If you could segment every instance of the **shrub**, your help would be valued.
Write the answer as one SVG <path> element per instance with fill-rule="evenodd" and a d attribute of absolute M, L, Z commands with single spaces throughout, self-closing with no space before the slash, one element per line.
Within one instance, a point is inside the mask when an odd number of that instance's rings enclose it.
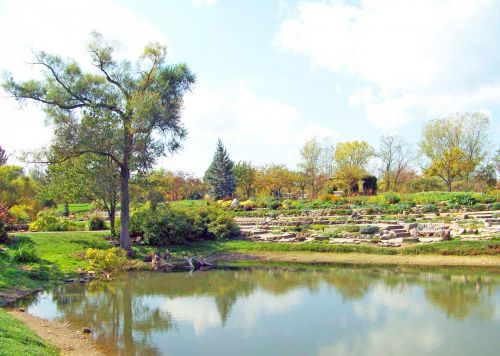
<path fill-rule="evenodd" d="M 400 202 L 401 200 L 400 196 L 392 192 L 389 192 L 384 194 L 384 199 L 387 204 L 396 204 Z"/>
<path fill-rule="evenodd" d="M 254 202 L 251 200 L 247 200 L 240 203 L 240 208 L 245 211 L 250 211 L 254 209 Z"/>
<path fill-rule="evenodd" d="M 370 225 L 360 226 L 359 232 L 362 234 L 367 234 L 372 235 L 379 232 L 380 228 L 378 226 Z"/>
<path fill-rule="evenodd" d="M 69 220 L 59 216 L 57 216 L 50 212 L 46 211 L 42 211 L 37 214 L 37 219 L 29 225 L 29 231 L 67 231 L 75 229 L 74 224 L 72 227 Z"/>
<path fill-rule="evenodd" d="M 7 239 L 7 233 L 11 225 L 14 221 L 14 219 L 10 213 L 8 208 L 0 202 L 0 242 L 5 242 Z"/>
<path fill-rule="evenodd" d="M 21 224 L 25 224 L 31 221 L 31 217 L 29 213 L 31 209 L 29 206 L 25 205 L 15 205 L 10 208 L 10 213 L 14 219 L 16 223 Z"/>
<path fill-rule="evenodd" d="M 117 247 L 112 248 L 103 250 L 95 249 L 91 248 L 87 250 L 85 258 L 88 260 L 90 269 L 91 269 L 99 273 L 104 273 L 108 274 L 121 271 L 123 270 L 127 263 L 127 256 L 125 250 Z"/>
<path fill-rule="evenodd" d="M 18 248 L 13 251 L 11 257 L 14 262 L 27 263 L 31 262 L 35 262 L 38 260 L 38 256 L 36 252 L 35 246 L 31 243 L 27 242 L 22 242 L 18 247 Z"/>
<path fill-rule="evenodd" d="M 496 202 L 492 204 L 492 209 L 495 210 L 500 210 L 500 202 Z"/>
<path fill-rule="evenodd" d="M 439 210 L 437 206 L 433 204 L 428 204 L 423 206 L 423 211 L 424 213 L 428 213 L 437 212 Z"/>
<path fill-rule="evenodd" d="M 105 221 L 100 214 L 94 214 L 92 215 L 91 215 L 88 221 L 88 227 L 90 231 L 93 231 L 106 230 L 106 225 Z"/>
<path fill-rule="evenodd" d="M 449 205 L 470 206 L 471 206 L 475 205 L 478 201 L 476 198 L 468 194 L 458 194 L 450 199 L 448 203 Z"/>
<path fill-rule="evenodd" d="M 233 219 L 228 213 L 221 209 L 211 206 L 205 206 L 185 208 L 179 207 L 173 207 L 169 205 L 161 205 L 153 212 L 148 205 L 145 205 L 131 214 L 130 228 L 131 234 L 135 236 L 142 236 L 146 244 L 158 246 L 164 246 L 170 244 L 179 244 L 196 241 L 202 239 L 227 239 L 239 236 L 240 231 Z"/>

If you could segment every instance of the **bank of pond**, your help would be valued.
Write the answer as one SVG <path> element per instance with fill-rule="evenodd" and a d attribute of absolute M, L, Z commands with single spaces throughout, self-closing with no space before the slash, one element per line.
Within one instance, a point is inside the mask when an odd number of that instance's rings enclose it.
<path fill-rule="evenodd" d="M 227 267 L 207 271 L 159 272 L 129 272 L 118 275 L 111 281 L 94 280 L 88 283 L 72 283 L 55 286 L 18 302 L 15 307 L 24 309 L 27 313 L 44 318 L 67 321 L 77 329 L 90 328 L 92 338 L 99 348 L 110 354 L 184 355 L 193 354 L 241 355 L 368 354 L 408 355 L 435 354 L 460 354 L 493 355 L 500 348 L 500 270 L 479 268 L 398 267 L 276 264 L 272 266 L 257 264 L 249 267 Z"/>

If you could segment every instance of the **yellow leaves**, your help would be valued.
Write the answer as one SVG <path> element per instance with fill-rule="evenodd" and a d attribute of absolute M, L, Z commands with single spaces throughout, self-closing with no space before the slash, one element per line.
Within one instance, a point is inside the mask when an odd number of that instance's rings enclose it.
<path fill-rule="evenodd" d="M 448 181 L 452 181 L 455 178 L 460 176 L 466 171 L 471 169 L 472 162 L 468 159 L 464 151 L 457 147 L 453 147 L 444 151 L 442 157 L 434 160 L 426 171 L 427 174 L 432 176 L 433 175 L 441 177 Z"/>
<path fill-rule="evenodd" d="M 95 249 L 91 248 L 87 250 L 85 258 L 88 260 L 90 268 L 98 272 L 108 273 L 117 272 L 123 270 L 128 261 L 125 250 L 117 247 L 114 247 L 109 249 L 103 250 Z"/>

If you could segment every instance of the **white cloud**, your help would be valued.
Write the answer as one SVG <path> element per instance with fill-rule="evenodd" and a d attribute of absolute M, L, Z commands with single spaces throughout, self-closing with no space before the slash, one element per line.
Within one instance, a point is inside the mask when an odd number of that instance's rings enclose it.
<path fill-rule="evenodd" d="M 350 96 L 349 104 L 364 106 L 368 119 L 375 125 L 381 127 L 394 127 L 403 126 L 415 120 L 420 111 L 426 115 L 442 115 L 459 110 L 476 110 L 500 102 L 497 84 L 500 79 L 496 67 L 500 57 L 500 50 L 497 45 L 497 36 L 500 23 L 499 12 L 494 10 L 499 4 L 492 0 L 481 0 L 473 2 L 456 0 L 438 1 L 362 0 L 359 6 L 351 5 L 342 1 L 301 3 L 297 8 L 295 14 L 283 22 L 274 42 L 277 48 L 307 56 L 315 67 L 323 67 L 338 73 L 347 73 L 359 82 L 372 85 L 375 90 L 362 89 Z"/>
<path fill-rule="evenodd" d="M 202 335 L 209 330 L 221 326 L 222 324 L 215 300 L 210 297 L 184 297 L 180 298 L 169 298 L 160 306 L 161 310 L 171 315 L 174 320 L 191 324 L 196 335 Z"/>
<path fill-rule="evenodd" d="M 0 3 L 0 34 L 3 54 L 0 58 L 0 70 L 12 71 L 16 78 L 26 79 L 36 75 L 36 70 L 27 63 L 33 60 L 31 50 L 41 50 L 77 59 L 81 63 L 89 63 L 88 56 L 85 50 L 85 45 L 91 31 L 96 30 L 102 33 L 106 38 L 117 41 L 123 44 L 118 54 L 132 58 L 140 54 L 145 44 L 156 41 L 167 44 L 167 39 L 162 32 L 124 7 L 109 0 L 91 0 L 83 2 L 75 2 L 60 0 L 42 1 L 6 0 Z M 12 98 L 7 98 L 4 92 L 0 91 L 0 144 L 10 152 L 36 148 L 49 142 L 50 138 L 50 130 L 44 126 L 44 115 L 40 109 L 33 105 L 28 105 L 20 109 Z"/>
<path fill-rule="evenodd" d="M 331 129 L 317 125 L 308 123 L 297 108 L 279 100 L 262 97 L 256 94 L 255 90 L 245 83 L 234 84 L 223 88 L 209 89 L 202 83 L 186 97 L 183 118 L 189 133 L 184 150 L 162 162 L 162 167 L 188 170 L 197 169 L 197 174 L 203 174 L 202 170 L 210 164 L 217 137 L 220 137 L 228 149 L 232 160 L 250 160 L 254 157 L 259 157 L 263 161 L 253 161 L 257 164 L 276 162 L 285 163 L 292 167 L 296 164 L 298 148 L 309 138 L 316 135 L 319 139 L 330 138 L 338 139 L 339 135 Z"/>
<path fill-rule="evenodd" d="M 192 0 L 192 3 L 195 8 L 198 8 L 204 6 L 212 6 L 217 4 L 218 0 Z"/>

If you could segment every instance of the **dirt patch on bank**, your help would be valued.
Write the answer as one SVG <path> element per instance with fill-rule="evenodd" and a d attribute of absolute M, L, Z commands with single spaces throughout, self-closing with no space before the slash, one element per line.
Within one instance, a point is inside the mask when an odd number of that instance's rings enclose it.
<path fill-rule="evenodd" d="M 8 313 L 20 320 L 44 340 L 60 349 L 62 355 L 79 356 L 99 356 L 105 354 L 96 348 L 92 341 L 92 337 L 88 334 L 84 334 L 74 328 L 68 323 L 57 321 L 52 321 L 39 318 L 17 310 L 10 310 Z"/>
<path fill-rule="evenodd" d="M 275 252 L 257 251 L 259 252 L 234 253 L 222 254 L 215 256 L 215 259 L 223 261 L 235 261 L 250 260 L 280 262 L 348 264 L 365 265 L 373 264 L 376 265 L 398 265 L 443 266 L 469 266 L 500 267 L 500 256 L 454 256 L 432 255 L 383 255 L 356 253 L 337 253 L 315 252 L 284 252 L 286 251 Z"/>

